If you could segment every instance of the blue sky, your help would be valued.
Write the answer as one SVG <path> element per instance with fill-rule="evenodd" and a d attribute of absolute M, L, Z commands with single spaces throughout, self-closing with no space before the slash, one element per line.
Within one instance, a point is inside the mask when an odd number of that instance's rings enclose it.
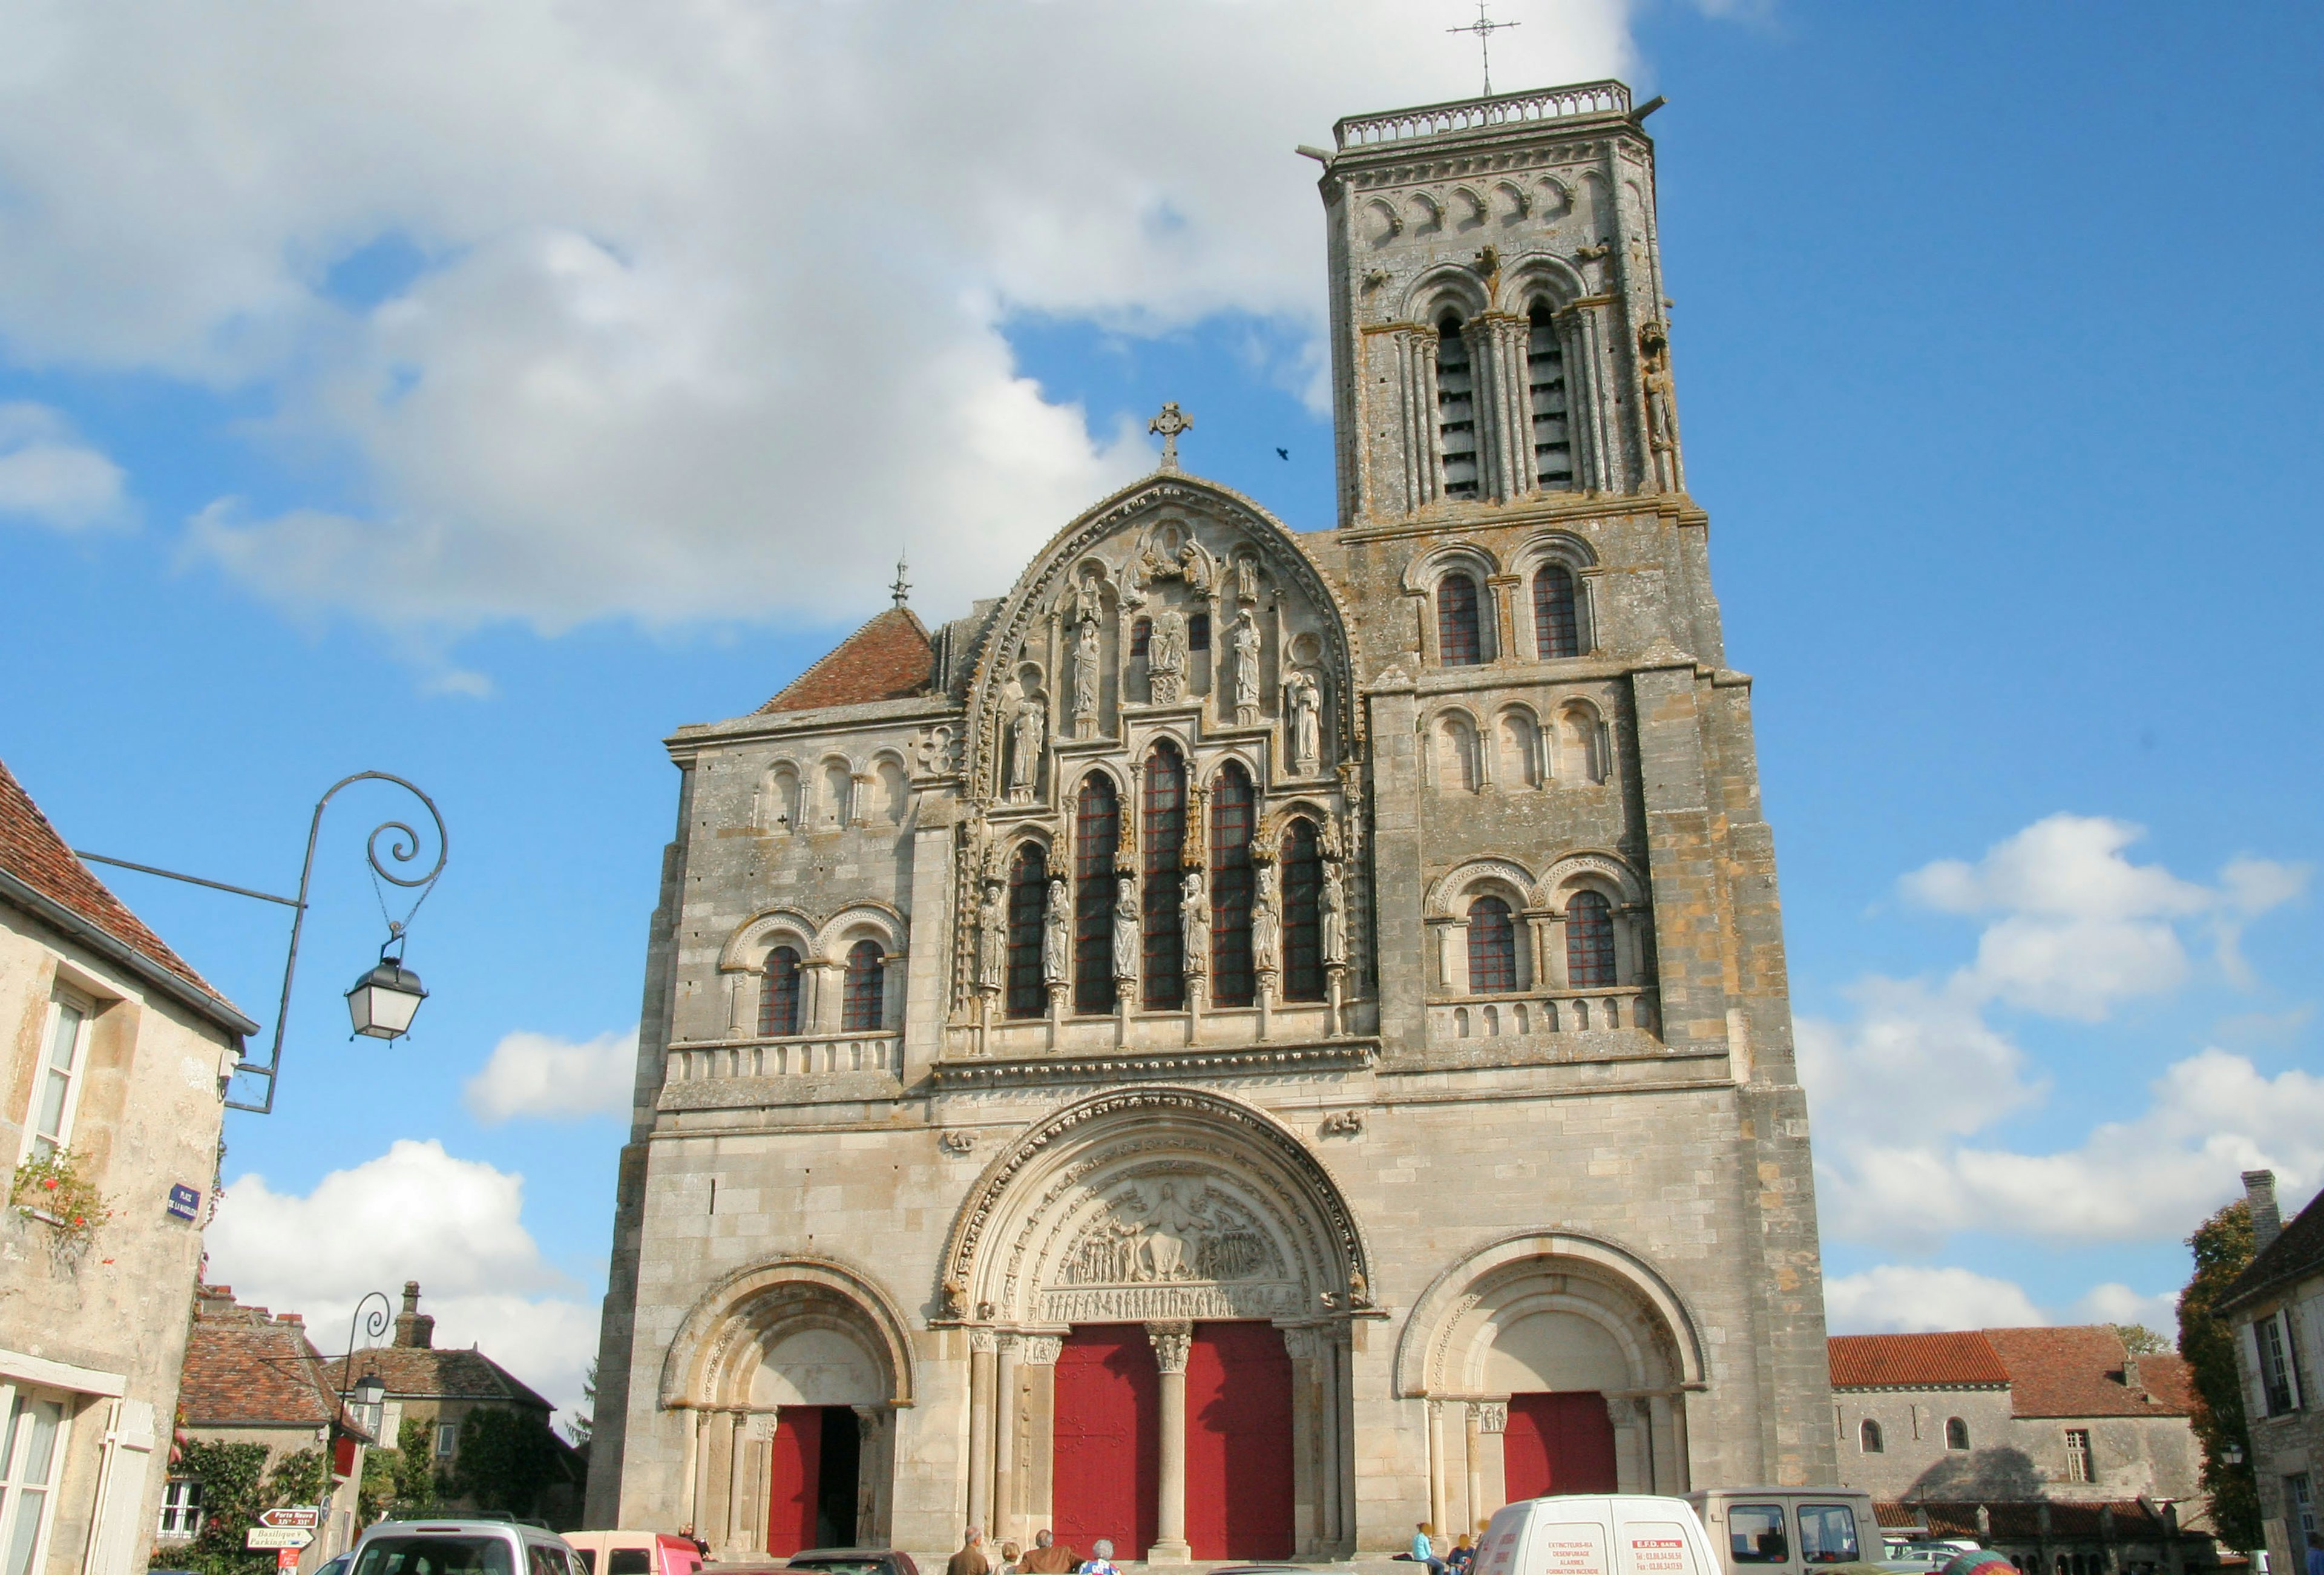
<path fill-rule="evenodd" d="M 453 853 L 408 952 L 434 994 L 409 1042 L 346 1044 L 339 996 L 383 938 L 359 845 L 392 798 L 345 795 L 327 824 L 277 1114 L 231 1118 L 217 1263 L 253 1295 L 327 1317 L 366 1288 L 422 1278 L 452 1340 L 476 1340 L 564 1399 L 594 1343 L 620 1121 L 563 1110 L 519 1074 L 549 1066 L 585 1105 L 638 1015 L 642 949 L 677 780 L 657 741 L 676 725 L 749 710 L 872 610 L 901 544 L 931 619 L 988 594 L 1070 513 L 1146 464 L 1142 418 L 1168 398 L 1195 415 L 1185 458 L 1308 530 L 1330 526 L 1329 434 L 1314 402 L 1322 230 L 1299 142 L 1325 142 L 1333 116 L 1473 91 L 1457 4 L 1001 7 L 973 34 L 938 7 L 705 5 L 641 41 L 618 6 L 512 6 L 488 36 L 405 36 L 382 12 L 221 14 L 118 37 L 83 14 L 20 15 L 34 64 L 0 90 L 0 573 L 13 589 L 0 752 L 78 847 L 287 890 L 315 796 L 353 769 L 399 771 L 438 796 Z M 2308 463 L 2319 444 L 2318 14 L 2301 8 L 1616 5 L 1509 3 L 1495 72 L 1504 88 L 1617 73 L 1672 103 L 1653 119 L 1689 480 L 1708 509 L 1731 662 L 1750 672 L 1818 1137 L 1835 1325 L 1869 1329 L 2140 1314 L 2184 1277 L 2181 1237 L 2261 1161 L 2302 1199 L 2324 1176 L 2316 1021 L 2319 706 L 2310 660 L 2319 550 Z M 275 910 L 122 875 L 116 888 L 235 999 L 271 1022 L 283 928 Z M 472 1084 L 509 1036 L 497 1106 Z"/>

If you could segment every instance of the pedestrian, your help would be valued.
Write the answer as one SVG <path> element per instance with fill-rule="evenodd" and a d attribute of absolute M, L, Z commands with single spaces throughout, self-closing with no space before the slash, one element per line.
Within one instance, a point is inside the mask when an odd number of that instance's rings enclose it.
<path fill-rule="evenodd" d="M 1001 1562 L 998 1575 L 1021 1575 L 1020 1545 L 1012 1540 L 1003 1543 L 1001 1552 Z"/>
<path fill-rule="evenodd" d="M 1447 1557 L 1446 1563 L 1454 1575 L 1467 1575 L 1472 1565 L 1475 1551 L 1471 1534 L 1464 1533 L 1459 1535 L 1454 1547 Z"/>
<path fill-rule="evenodd" d="M 1112 1561 L 1113 1545 L 1110 1540 L 1100 1538 L 1093 1543 L 1093 1557 L 1080 1565 L 1078 1575 L 1120 1575 L 1118 1568 Z"/>
<path fill-rule="evenodd" d="M 2324 1575 L 2324 1534 L 2310 1532 L 2307 1537 L 2307 1550 L 2305 1557 L 2305 1566 L 2306 1575 Z"/>
<path fill-rule="evenodd" d="M 1072 1575 L 1080 1562 L 1072 1545 L 1056 1544 L 1052 1531 L 1045 1527 L 1036 1534 L 1034 1548 L 1026 1552 L 1019 1566 L 1024 1575 Z"/>
<path fill-rule="evenodd" d="M 696 1547 L 701 1556 L 706 1560 L 709 1551 L 708 1543 L 696 1534 L 693 1523 L 688 1523 L 680 1534 Z"/>
<path fill-rule="evenodd" d="M 984 1535 L 981 1526 L 973 1524 L 966 1528 L 963 1547 L 949 1559 L 945 1575 L 992 1575 L 992 1567 L 984 1549 Z"/>
<path fill-rule="evenodd" d="M 1424 1522 L 1416 1524 L 1410 1557 L 1413 1561 L 1425 1564 L 1432 1575 L 1448 1575 L 1449 1567 L 1445 1560 L 1436 1554 L 1433 1543 L 1433 1524 Z"/>

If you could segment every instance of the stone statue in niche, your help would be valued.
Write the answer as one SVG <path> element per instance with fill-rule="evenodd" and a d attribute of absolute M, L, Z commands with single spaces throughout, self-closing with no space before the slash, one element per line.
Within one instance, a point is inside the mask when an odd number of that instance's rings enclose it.
<path fill-rule="evenodd" d="M 1255 726 L 1259 721 L 1261 636 L 1254 616 L 1249 606 L 1241 610 L 1228 637 L 1231 665 L 1231 682 L 1236 726 Z"/>
<path fill-rule="evenodd" d="M 1181 912 L 1185 972 L 1190 979 L 1205 974 L 1210 947 L 1211 912 L 1203 871 L 1194 868 L 1184 874 Z"/>
<path fill-rule="evenodd" d="M 1008 786 L 1010 801 L 1020 804 L 1030 803 L 1037 792 L 1039 765 L 1044 747 L 1047 723 L 1046 705 L 1038 695 L 1028 695 L 1018 703 L 1011 724 L 1012 750 Z"/>
<path fill-rule="evenodd" d="M 1190 636 L 1185 616 L 1174 608 L 1159 608 L 1152 621 L 1148 645 L 1148 699 L 1157 705 L 1176 705 L 1184 698 Z"/>
<path fill-rule="evenodd" d="M 1256 865 L 1256 890 L 1252 910 L 1252 953 L 1254 968 L 1262 974 L 1277 972 L 1281 921 L 1279 874 L 1277 865 L 1271 860 Z"/>
<path fill-rule="evenodd" d="M 1347 962 L 1347 934 L 1345 887 L 1342 868 L 1337 861 L 1325 863 L 1320 899 L 1322 955 L 1325 967 L 1344 967 Z"/>
<path fill-rule="evenodd" d="M 1235 598 L 1239 603 L 1246 606 L 1255 604 L 1258 598 L 1258 570 L 1255 559 L 1246 554 L 1237 557 L 1234 564 Z"/>
<path fill-rule="evenodd" d="M 1114 914 L 1112 932 L 1112 969 L 1115 980 L 1126 982 L 1138 978 L 1141 950 L 1139 898 L 1135 880 L 1123 880 L 1120 882 Z"/>
<path fill-rule="evenodd" d="M 1072 904 L 1068 882 L 1060 877 L 1049 880 L 1044 918 L 1042 962 L 1045 985 L 1062 986 L 1069 981 L 1073 944 Z"/>
<path fill-rule="evenodd" d="M 1099 622 L 1102 613 L 1102 582 L 1093 572 L 1084 575 L 1076 584 L 1074 594 L 1074 620 L 1076 624 L 1093 624 Z"/>
<path fill-rule="evenodd" d="M 1076 737 L 1089 737 L 1094 734 L 1099 708 L 1101 684 L 1101 659 L 1098 620 L 1093 615 L 1083 618 L 1076 628 L 1074 660 L 1074 721 Z"/>
<path fill-rule="evenodd" d="M 1284 704 L 1286 715 L 1290 761 L 1295 776 L 1312 776 L 1321 769 L 1320 725 L 1321 690 L 1314 676 L 1305 669 L 1294 669 L 1286 682 Z"/>
<path fill-rule="evenodd" d="M 977 977 L 980 989 L 990 991 L 1001 989 L 1005 981 L 1007 955 L 1007 917 L 1003 888 L 997 883 L 988 884 L 980 907 Z"/>

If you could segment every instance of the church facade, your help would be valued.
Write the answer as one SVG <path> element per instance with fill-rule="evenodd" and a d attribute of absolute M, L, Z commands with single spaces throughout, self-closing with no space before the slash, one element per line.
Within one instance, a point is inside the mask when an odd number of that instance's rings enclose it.
<path fill-rule="evenodd" d="M 1181 469 L 1172 406 L 1161 468 L 1065 525 L 1004 595 L 931 632 L 898 600 L 759 711 L 669 739 L 682 786 L 650 943 L 632 1142 L 623 1150 L 600 1364 L 588 1524 L 693 1526 L 724 1557 L 855 1543 L 940 1550 L 968 1523 L 1160 1561 L 1339 1556 L 1405 1545 L 1420 1520 L 1451 1532 L 1533 1494 L 1835 1479 L 1807 1115 L 1795 1074 L 1771 836 L 1758 804 L 1748 678 L 1726 664 L 1701 511 L 1686 490 L 1669 369 L 1650 143 L 1622 85 L 1607 82 L 1343 120 L 1323 164 L 1340 490 L 1337 530 L 1295 536 L 1256 502 Z"/>

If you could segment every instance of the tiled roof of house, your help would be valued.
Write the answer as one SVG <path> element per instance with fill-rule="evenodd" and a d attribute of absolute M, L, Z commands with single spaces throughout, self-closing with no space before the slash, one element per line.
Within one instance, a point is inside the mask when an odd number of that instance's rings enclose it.
<path fill-rule="evenodd" d="M 932 681 L 934 649 L 926 629 L 908 607 L 897 606 L 874 616 L 760 708 L 759 714 L 807 710 L 906 697 L 925 692 Z"/>
<path fill-rule="evenodd" d="M 498 1400 L 548 1413 L 553 1409 L 550 1403 L 479 1350 L 383 1346 L 355 1352 L 352 1383 L 369 1374 L 378 1375 L 391 1399 L 437 1398 Z M 339 1358 L 327 1364 L 331 1383 L 339 1384 L 347 1368 L 347 1359 Z"/>
<path fill-rule="evenodd" d="M 2324 1192 L 2320 1192 L 2299 1214 L 2283 1225 L 2278 1238 L 2258 1254 L 2229 1287 L 2222 1304 L 2224 1308 L 2283 1282 L 2324 1270 Z"/>
<path fill-rule="evenodd" d="M 179 1404 L 187 1426 L 195 1428 L 278 1426 L 318 1429 L 338 1413 L 336 1393 L 299 1314 L 271 1315 L 266 1308 L 239 1305 L 228 1286 L 201 1287 L 182 1370 Z M 355 1431 L 344 1416 L 341 1424 Z"/>
<path fill-rule="evenodd" d="M 1980 1331 L 1832 1336 L 1827 1341 L 1831 1386 L 1840 1388 L 2000 1386 L 2010 1379 L 1998 1354 Z"/>
<path fill-rule="evenodd" d="M 143 955 L 230 1012 L 235 1010 L 217 990 L 119 900 L 82 862 L 4 763 L 0 763 L 0 869 L 123 945 Z"/>
<path fill-rule="evenodd" d="M 2043 1532 L 2043 1504 L 2028 1502 L 1979 1504 L 1967 1501 L 1875 1502 L 1876 1516 L 1884 1530 L 1915 1528 L 1925 1521 L 1932 1535 L 1941 1537 L 1978 1537 L 1978 1510 L 1984 1507 L 1993 1539 L 2020 1541 L 2047 1537 L 2090 1540 L 2101 1537 L 2100 1510 L 2108 1511 L 2116 1538 L 2131 1541 L 2153 1541 L 2163 1535 L 2165 1524 L 2153 1509 L 2135 1499 L 2095 1502 L 2048 1503 L 2048 1531 Z"/>
<path fill-rule="evenodd" d="M 2030 1417 L 2190 1414 L 2190 1384 L 2183 1360 L 2174 1356 L 2140 1356 L 2136 1360 L 2139 1385 L 2135 1389 L 2126 1384 L 2126 1352 L 2119 1337 L 2107 1325 L 1995 1329 L 1982 1331 L 2001 1358 L 2009 1374 L 2015 1415 Z"/>

